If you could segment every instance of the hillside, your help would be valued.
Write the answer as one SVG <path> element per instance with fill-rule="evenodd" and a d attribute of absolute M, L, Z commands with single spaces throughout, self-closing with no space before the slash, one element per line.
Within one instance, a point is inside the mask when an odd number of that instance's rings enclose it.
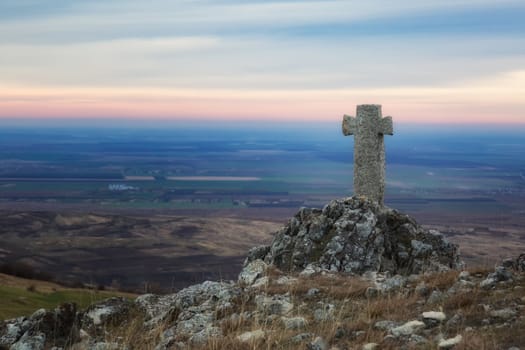
<path fill-rule="evenodd" d="M 83 310 L 67 302 L 54 309 L 34 311 L 30 316 L 7 320 L 0 325 L 0 348 L 21 349 L 49 349 L 53 348 L 90 349 L 308 349 L 316 350 L 355 349 L 515 349 L 525 344 L 525 254 L 504 261 L 494 269 L 465 269 L 458 253 L 458 247 L 450 242 L 438 231 L 425 229 L 409 216 L 358 197 L 331 200 L 323 209 L 303 208 L 278 231 L 270 245 L 252 248 L 236 281 L 208 281 L 188 287 L 176 293 L 163 295 L 145 294 L 134 299 L 112 298 L 100 301 Z"/>
<path fill-rule="evenodd" d="M 137 296 L 133 294 L 114 291 L 102 291 L 90 289 L 74 288 L 68 288 L 55 283 L 43 281 L 21 278 L 0 273 L 0 320 L 31 314 L 36 310 L 42 308 L 53 309 L 64 302 L 75 303 L 81 308 L 85 308 L 101 300 L 116 296 L 128 298 L 133 298 Z"/>

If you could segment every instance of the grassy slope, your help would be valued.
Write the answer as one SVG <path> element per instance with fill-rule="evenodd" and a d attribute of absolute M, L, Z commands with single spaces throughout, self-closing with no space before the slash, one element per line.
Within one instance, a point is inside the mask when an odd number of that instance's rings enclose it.
<path fill-rule="evenodd" d="M 54 283 L 24 279 L 3 274 L 0 274 L 0 320 L 31 314 L 36 310 L 40 308 L 52 309 L 64 302 L 75 302 L 81 308 L 85 308 L 94 302 L 114 296 L 132 297 L 135 295 L 124 293 L 105 291 L 98 291 L 83 289 L 66 288 Z M 29 287 L 34 285 L 34 289 Z"/>

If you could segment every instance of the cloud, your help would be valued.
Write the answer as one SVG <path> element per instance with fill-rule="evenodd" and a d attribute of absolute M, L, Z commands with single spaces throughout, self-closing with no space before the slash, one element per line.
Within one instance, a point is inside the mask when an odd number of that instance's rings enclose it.
<path fill-rule="evenodd" d="M 354 102 L 375 101 L 392 104 L 395 110 L 411 118 L 417 114 L 417 109 L 436 119 L 436 111 L 457 116 L 471 102 L 471 109 L 484 116 L 497 111 L 506 100 L 505 113 L 515 121 L 523 107 L 517 96 L 520 86 L 508 89 L 509 81 L 522 83 L 521 72 L 525 71 L 525 24 L 522 20 L 525 7 L 520 1 L 461 0 L 387 1 L 247 1 L 227 0 L 174 1 L 156 0 L 72 1 L 2 0 L 0 4 L 0 85 L 9 98 L 4 97 L 2 115 L 20 115 L 37 110 L 47 101 L 56 106 L 45 113 L 65 115 L 83 107 L 82 113 L 97 115 L 112 113 L 146 115 L 148 111 L 162 115 L 203 115 L 240 116 L 249 112 L 258 117 L 275 117 L 279 106 L 287 116 L 305 114 L 310 118 L 321 118 L 323 108 L 328 115 Z M 23 101 L 33 101 L 27 107 Z"/>

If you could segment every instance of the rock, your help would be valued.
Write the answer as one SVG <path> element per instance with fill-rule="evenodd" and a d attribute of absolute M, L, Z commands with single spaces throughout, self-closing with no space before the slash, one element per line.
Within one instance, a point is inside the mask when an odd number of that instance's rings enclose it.
<path fill-rule="evenodd" d="M 335 307 L 333 304 L 329 304 L 329 303 L 325 304 L 322 302 L 317 303 L 321 305 L 321 307 L 314 310 L 314 318 L 317 322 L 326 321 L 332 320 L 334 317 Z"/>
<path fill-rule="evenodd" d="M 490 289 L 494 288 L 497 282 L 497 280 L 491 277 L 489 277 L 480 282 L 480 287 L 483 289 Z"/>
<path fill-rule="evenodd" d="M 193 345 L 201 346 L 205 345 L 208 341 L 208 339 L 221 337 L 223 334 L 221 329 L 217 327 L 213 326 L 209 326 L 192 335 L 189 340 L 189 343 Z"/>
<path fill-rule="evenodd" d="M 33 349 L 50 348 L 51 346 L 64 347 L 79 340 L 79 321 L 77 315 L 76 304 L 66 303 L 50 311 L 43 309 L 38 310 L 32 314 L 29 318 L 22 317 L 5 321 L 4 325 L 0 324 L 0 348 L 23 349 Z"/>
<path fill-rule="evenodd" d="M 424 322 L 427 328 L 432 328 L 437 326 L 441 323 L 446 319 L 446 315 L 442 312 L 432 311 L 428 311 L 430 312 L 423 312 L 422 315 L 423 322 Z"/>
<path fill-rule="evenodd" d="M 493 318 L 504 320 L 508 320 L 513 318 L 517 315 L 517 311 L 513 309 L 509 308 L 506 308 L 502 309 L 489 311 L 489 315 Z"/>
<path fill-rule="evenodd" d="M 86 324 L 90 324 L 94 326 L 99 326 L 107 323 L 117 318 L 121 318 L 125 317 L 129 311 L 130 306 L 130 302 L 123 298 L 119 298 L 115 297 L 100 302 L 93 305 L 86 311 L 83 323 Z"/>
<path fill-rule="evenodd" d="M 383 321 L 378 321 L 374 324 L 374 328 L 380 330 L 385 331 L 389 331 L 393 328 L 397 327 L 399 325 L 395 322 L 390 320 L 381 320 Z"/>
<path fill-rule="evenodd" d="M 265 338 L 266 334 L 261 328 L 257 330 L 245 332 L 238 336 L 237 337 L 238 340 L 244 343 L 253 342 L 260 340 Z"/>
<path fill-rule="evenodd" d="M 256 288 L 267 287 L 270 281 L 268 277 L 266 276 L 259 278 L 251 285 L 252 288 Z"/>
<path fill-rule="evenodd" d="M 446 324 L 448 326 L 446 327 L 455 328 L 459 328 L 464 321 L 464 317 L 459 313 L 457 313 L 449 319 Z"/>
<path fill-rule="evenodd" d="M 46 335 L 42 332 L 38 332 L 31 334 L 27 332 L 15 343 L 8 349 L 13 350 L 42 350 L 45 348 L 46 340 Z"/>
<path fill-rule="evenodd" d="M 460 279 L 455 282 L 453 286 L 450 287 L 446 292 L 450 295 L 455 294 L 461 292 L 468 292 L 472 291 L 475 287 L 475 283 L 472 282 L 467 280 Z"/>
<path fill-rule="evenodd" d="M 321 268 L 315 263 L 309 263 L 300 273 L 300 275 L 304 277 L 308 277 L 320 272 L 321 272 Z"/>
<path fill-rule="evenodd" d="M 277 232 L 270 246 L 256 250 L 259 258 L 283 271 L 294 271 L 309 275 L 323 270 L 362 274 L 371 271 L 387 271 L 393 274 L 407 275 L 435 271 L 444 271 L 462 266 L 456 246 L 450 243 L 437 231 L 424 229 L 411 218 L 397 211 L 357 197 L 353 197 L 330 201 L 322 210 L 303 208 L 291 219 L 287 225 Z M 246 261 L 253 261 L 252 257 Z"/>
<path fill-rule="evenodd" d="M 422 315 L 423 319 L 430 319 L 435 320 L 439 322 L 443 322 L 446 318 L 446 316 L 443 312 L 437 311 L 430 311 L 426 312 L 423 312 Z"/>
<path fill-rule="evenodd" d="M 275 295 L 269 296 L 261 295 L 257 295 L 255 299 L 256 305 L 258 311 L 267 315 L 283 315 L 287 314 L 292 311 L 293 305 L 290 301 L 290 297 L 287 295 Z"/>
<path fill-rule="evenodd" d="M 407 282 L 407 278 L 399 275 L 397 275 L 387 279 L 383 282 L 378 285 L 378 289 L 383 293 L 387 293 L 397 291 L 404 287 L 406 287 L 405 286 Z"/>
<path fill-rule="evenodd" d="M 306 295 L 309 297 L 312 297 L 320 293 L 320 290 L 317 288 L 311 288 L 307 291 Z"/>
<path fill-rule="evenodd" d="M 242 285 L 248 286 L 253 284 L 256 280 L 264 275 L 268 267 L 266 263 L 260 259 L 256 259 L 258 260 L 251 261 L 248 265 L 243 268 L 238 277 L 238 282 Z"/>
<path fill-rule="evenodd" d="M 438 290 L 434 290 L 431 294 L 427 301 L 428 304 L 436 304 L 442 302 L 445 298 L 445 294 L 442 292 Z"/>
<path fill-rule="evenodd" d="M 286 276 L 282 276 L 276 280 L 276 284 L 281 285 L 292 285 L 296 283 L 297 283 L 298 279 L 293 277 Z"/>
<path fill-rule="evenodd" d="M 409 336 L 415 333 L 419 330 L 425 327 L 425 324 L 420 321 L 414 320 L 412 321 L 406 322 L 406 323 L 400 326 L 391 329 L 390 331 L 392 335 L 396 337 L 403 336 Z"/>
<path fill-rule="evenodd" d="M 294 330 L 303 329 L 306 327 L 307 323 L 306 319 L 303 317 L 293 317 L 289 318 L 285 317 L 281 317 L 283 324 L 286 329 L 292 329 Z"/>
<path fill-rule="evenodd" d="M 486 279 L 480 282 L 480 287 L 484 289 L 490 289 L 494 288 L 497 283 L 512 280 L 513 275 L 511 271 L 509 271 L 506 267 L 502 266 L 497 266 L 494 272 L 489 274 Z"/>
<path fill-rule="evenodd" d="M 314 335 L 311 333 L 301 333 L 294 336 L 289 341 L 295 344 L 303 342 L 306 340 L 311 339 Z"/>
<path fill-rule="evenodd" d="M 470 272 L 466 271 L 461 271 L 459 275 L 458 274 L 458 279 L 461 280 L 469 280 L 470 276 Z"/>
<path fill-rule="evenodd" d="M 307 345 L 307 349 L 310 350 L 324 350 L 328 349 L 328 346 L 326 342 L 323 338 L 318 336 L 311 342 Z"/>
<path fill-rule="evenodd" d="M 269 246 L 258 246 L 250 249 L 244 262 L 244 266 L 246 266 L 253 261 L 259 259 L 264 259 L 264 258 L 267 254 L 269 250 Z"/>
<path fill-rule="evenodd" d="M 379 344 L 375 343 L 368 343 L 363 345 L 362 350 L 374 350 L 379 349 Z"/>
<path fill-rule="evenodd" d="M 175 336 L 191 336 L 211 326 L 214 319 L 214 315 L 211 311 L 205 312 L 199 312 L 195 313 L 188 311 L 181 314 L 178 318 L 178 322 L 175 328 Z"/>
<path fill-rule="evenodd" d="M 462 336 L 460 335 L 458 335 L 453 338 L 446 339 L 442 340 L 438 343 L 438 348 L 443 349 L 451 349 L 462 341 Z"/>

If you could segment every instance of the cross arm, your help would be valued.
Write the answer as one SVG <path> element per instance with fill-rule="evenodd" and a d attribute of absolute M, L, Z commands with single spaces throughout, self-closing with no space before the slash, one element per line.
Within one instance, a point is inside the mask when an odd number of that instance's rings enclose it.
<path fill-rule="evenodd" d="M 357 125 L 356 123 L 356 119 L 357 118 L 346 115 L 343 116 L 342 128 L 343 134 L 346 136 L 355 134 Z"/>
<path fill-rule="evenodd" d="M 389 135 L 393 135 L 393 122 L 392 117 L 388 116 L 381 119 L 381 120 L 379 132 L 380 134 Z"/>

